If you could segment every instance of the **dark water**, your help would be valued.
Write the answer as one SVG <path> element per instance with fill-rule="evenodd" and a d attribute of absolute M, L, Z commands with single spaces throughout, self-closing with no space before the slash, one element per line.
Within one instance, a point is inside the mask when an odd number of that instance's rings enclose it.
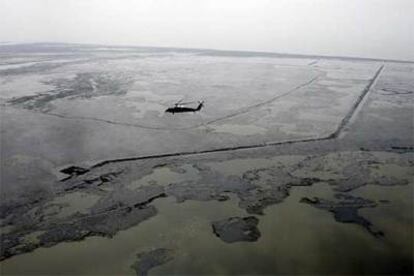
<path fill-rule="evenodd" d="M 266 208 L 264 216 L 257 216 L 260 220 L 258 227 L 262 237 L 256 242 L 224 243 L 213 234 L 211 226 L 212 221 L 233 216 L 246 216 L 245 211 L 239 208 L 237 199 L 233 198 L 225 202 L 207 202 L 189 201 L 177 204 L 171 198 L 159 199 L 154 204 L 159 211 L 158 215 L 134 227 L 119 233 L 112 239 L 93 237 L 81 242 L 63 243 L 51 248 L 42 248 L 30 253 L 14 257 L 1 263 L 2 274 L 80 274 L 84 275 L 99 274 L 136 274 L 130 266 L 136 259 L 136 253 L 157 248 L 168 248 L 174 250 L 174 260 L 149 271 L 154 274 L 238 274 L 242 273 L 255 274 L 298 274 L 330 274 L 334 273 L 347 274 L 375 274 L 387 272 L 409 272 L 412 264 L 412 227 L 413 223 L 412 210 L 412 185 L 389 187 L 367 186 L 354 191 L 354 195 L 390 201 L 375 208 L 360 209 L 360 214 L 367 218 L 378 228 L 385 232 L 385 238 L 376 238 L 360 225 L 335 222 L 331 213 L 298 202 L 304 196 L 317 196 L 329 199 L 333 194 L 329 185 L 322 183 L 307 187 L 298 187 L 293 189 L 290 196 L 282 203 Z"/>

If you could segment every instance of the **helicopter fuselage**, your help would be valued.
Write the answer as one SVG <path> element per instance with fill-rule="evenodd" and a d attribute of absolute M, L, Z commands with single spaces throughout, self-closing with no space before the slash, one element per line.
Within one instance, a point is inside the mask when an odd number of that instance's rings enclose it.
<path fill-rule="evenodd" d="M 172 107 L 165 110 L 165 112 L 174 114 L 175 113 L 195 112 L 200 111 L 203 106 L 203 103 L 200 103 L 198 107 L 196 108 L 185 107 L 179 106 Z"/>

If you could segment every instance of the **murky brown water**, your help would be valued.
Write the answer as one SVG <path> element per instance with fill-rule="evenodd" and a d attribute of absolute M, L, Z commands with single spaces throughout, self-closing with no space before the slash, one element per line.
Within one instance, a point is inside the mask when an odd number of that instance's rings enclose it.
<path fill-rule="evenodd" d="M 174 249 L 175 253 L 174 260 L 150 271 L 150 274 L 227 274 L 304 273 L 308 274 L 335 273 L 347 274 L 352 273 L 366 273 L 373 274 L 400 270 L 410 264 L 412 256 L 412 227 L 413 223 L 412 208 L 413 185 L 388 187 L 368 186 L 356 190 L 352 194 L 376 200 L 389 200 L 389 203 L 380 204 L 377 208 L 360 209 L 360 214 L 370 220 L 376 227 L 385 232 L 385 238 L 376 238 L 360 225 L 339 223 L 335 221 L 331 213 L 299 202 L 300 198 L 317 196 L 329 199 L 333 196 L 332 189 L 326 184 L 321 183 L 308 187 L 294 187 L 290 195 L 283 203 L 266 208 L 264 216 L 259 216 L 260 221 L 258 227 L 262 235 L 258 242 L 243 242 L 228 244 L 223 242 L 213 234 L 211 226 L 212 221 L 233 216 L 246 216 L 246 212 L 238 207 L 238 200 L 234 198 L 225 202 L 206 202 L 188 201 L 178 204 L 170 198 L 156 200 L 154 204 L 159 211 L 158 215 L 134 227 L 119 233 L 112 239 L 93 237 L 81 242 L 63 243 L 50 248 L 41 248 L 31 253 L 14 257 L 1 263 L 2 274 L 64 274 L 103 275 L 136 274 L 130 267 L 135 260 L 136 253 L 160 247 Z"/>

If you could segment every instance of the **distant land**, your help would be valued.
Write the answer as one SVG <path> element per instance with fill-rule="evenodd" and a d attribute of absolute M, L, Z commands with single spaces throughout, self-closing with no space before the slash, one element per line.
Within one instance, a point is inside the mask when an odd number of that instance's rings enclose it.
<path fill-rule="evenodd" d="M 344 56 L 337 56 L 315 55 L 270 52 L 254 51 L 226 50 L 213 49 L 193 48 L 168 47 L 150 46 L 109 45 L 99 44 L 65 43 L 55 42 L 47 42 L 25 43 L 4 41 L 6 42 L 0 42 L 0 53 L 22 53 L 45 52 L 67 52 L 100 51 L 96 48 L 105 48 L 101 51 L 126 51 L 130 50 L 135 52 L 139 51 L 166 52 L 191 53 L 195 54 L 213 56 L 244 57 L 264 57 L 287 58 L 301 58 L 345 60 L 366 61 L 395 62 L 402 63 L 414 63 L 414 61 L 408 60 L 387 59 L 371 58 Z"/>

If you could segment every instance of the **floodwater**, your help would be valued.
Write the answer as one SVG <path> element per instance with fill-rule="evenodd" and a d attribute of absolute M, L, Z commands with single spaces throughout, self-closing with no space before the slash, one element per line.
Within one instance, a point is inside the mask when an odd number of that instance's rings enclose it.
<path fill-rule="evenodd" d="M 268 130 L 265 128 L 260 127 L 253 125 L 244 125 L 228 124 L 224 124 L 222 125 L 214 126 L 214 132 L 223 133 L 228 133 L 238 135 L 246 135 L 265 134 Z"/>
<path fill-rule="evenodd" d="M 127 187 L 131 189 L 136 189 L 145 186 L 149 186 L 155 184 L 162 186 L 166 186 L 172 183 L 176 183 L 188 180 L 197 180 L 199 177 L 198 172 L 195 168 L 188 164 L 179 167 L 174 171 L 167 167 L 156 168 L 152 173 L 132 182 Z"/>
<path fill-rule="evenodd" d="M 156 216 L 132 228 L 120 232 L 111 239 L 99 237 L 92 237 L 80 242 L 62 243 L 50 248 L 39 248 L 32 253 L 16 256 L 1 263 L 2 274 L 48 274 L 116 275 L 136 274 L 131 266 L 136 260 L 136 253 L 159 248 L 174 249 L 174 260 L 151 270 L 150 274 L 284 274 L 304 273 L 309 274 L 330 274 L 334 273 L 349 274 L 372 274 L 388 272 L 409 272 L 412 254 L 413 196 L 413 184 L 392 187 L 366 186 L 353 191 L 353 195 L 381 201 L 376 208 L 359 209 L 359 213 L 372 222 L 374 226 L 383 231 L 386 235 L 381 238 L 375 237 L 360 225 L 339 223 L 334 220 L 333 214 L 299 202 L 302 197 L 311 197 L 315 196 L 329 199 L 333 197 L 333 191 L 327 183 L 317 183 L 312 186 L 292 188 L 290 196 L 281 203 L 267 208 L 264 216 L 256 216 L 260 219 L 258 228 L 262 235 L 257 242 L 239 242 L 227 244 L 213 234 L 210 222 L 234 216 L 248 216 L 246 212 L 238 207 L 238 199 L 232 196 L 230 200 L 223 202 L 210 201 L 206 202 L 188 201 L 178 204 L 171 198 L 158 199 L 153 203 L 159 212 Z"/>
<path fill-rule="evenodd" d="M 56 212 L 57 216 L 62 218 L 67 217 L 77 212 L 82 213 L 87 213 L 87 210 L 97 203 L 100 197 L 96 195 L 88 193 L 78 192 L 72 192 L 74 193 L 69 193 L 62 196 L 56 198 L 47 205 L 44 210 L 45 214 L 52 212 L 53 214 L 53 210 L 56 206 L 58 210 Z M 76 204 L 72 203 L 76 202 Z"/>
<path fill-rule="evenodd" d="M 1 234 L 8 233 L 5 248 L 14 244 L 14 234 L 26 233 L 11 250 L 20 254 L 16 247 L 23 246 L 24 251 L 41 245 L 43 235 L 63 223 L 70 223 L 118 200 L 138 194 L 140 204 L 156 206 L 156 215 L 109 238 L 91 236 L 80 242 L 62 242 L 54 246 L 11 257 L 0 262 L 0 274 L 132 275 L 136 273 L 131 267 L 137 260 L 137 254 L 160 248 L 172 249 L 174 259 L 149 271 L 154 274 L 297 274 L 354 274 L 412 273 L 413 246 L 413 184 L 402 185 L 413 179 L 413 157 L 405 154 L 373 152 L 373 150 L 412 149 L 412 111 L 413 63 L 399 64 L 353 60 L 329 60 L 310 58 L 256 57 L 249 54 L 233 55 L 218 52 L 139 50 L 105 52 L 105 47 L 87 49 L 80 46 L 78 54 L 73 52 L 74 46 L 61 46 L 54 52 L 40 45 L 31 53 L 7 52 L 1 70 L 0 90 L 2 150 L 1 207 L 29 204 L 28 218 L 35 218 L 34 232 L 21 232 L 21 224 L 11 225 L 2 220 Z M 292 187 L 289 196 L 281 203 L 266 207 L 263 216 L 256 215 L 261 236 L 257 242 L 226 243 L 213 234 L 212 222 L 236 216 L 251 216 L 239 206 L 239 199 L 234 195 L 227 201 L 186 201 L 178 204 L 172 197 L 152 199 L 167 193 L 177 195 L 199 185 L 211 184 L 188 196 L 209 199 L 210 193 L 220 193 L 218 199 L 225 199 L 218 186 L 229 180 L 232 188 L 244 187 L 248 180 L 254 183 L 260 201 L 260 190 L 279 187 L 271 184 L 284 181 L 284 177 L 335 182 L 339 188 L 357 187 L 369 183 L 398 186 L 363 186 L 348 193 L 375 201 L 379 206 L 359 209 L 358 213 L 386 236 L 376 237 L 361 225 L 337 222 L 329 211 L 299 202 L 303 196 L 334 200 L 332 187 L 325 183 L 315 183 L 309 187 Z M 47 203 L 31 204 L 61 189 L 59 169 L 66 165 L 91 166 L 102 161 L 112 161 L 90 171 L 93 177 L 122 170 L 122 175 L 98 187 L 87 185 L 78 191 L 56 195 Z M 118 162 L 110 160 L 169 153 L 198 152 L 272 143 L 331 137 L 342 128 L 339 138 L 321 141 L 234 152 L 179 156 L 170 165 L 168 157 L 158 166 L 140 162 Z M 205 108 L 194 114 L 165 114 L 164 110 L 178 101 L 193 102 L 205 100 Z M 141 192 L 153 184 L 159 186 L 160 194 L 144 196 Z M 9 209 L 14 222 L 22 215 L 19 208 Z M 328 154 L 307 156 L 308 152 L 328 152 L 336 145 L 338 151 Z M 357 103 L 368 87 L 372 87 L 361 103 Z M 280 152 L 287 152 L 288 156 L 277 156 Z M 341 183 L 350 178 L 356 182 Z M 366 150 L 353 152 L 358 147 Z"/>

